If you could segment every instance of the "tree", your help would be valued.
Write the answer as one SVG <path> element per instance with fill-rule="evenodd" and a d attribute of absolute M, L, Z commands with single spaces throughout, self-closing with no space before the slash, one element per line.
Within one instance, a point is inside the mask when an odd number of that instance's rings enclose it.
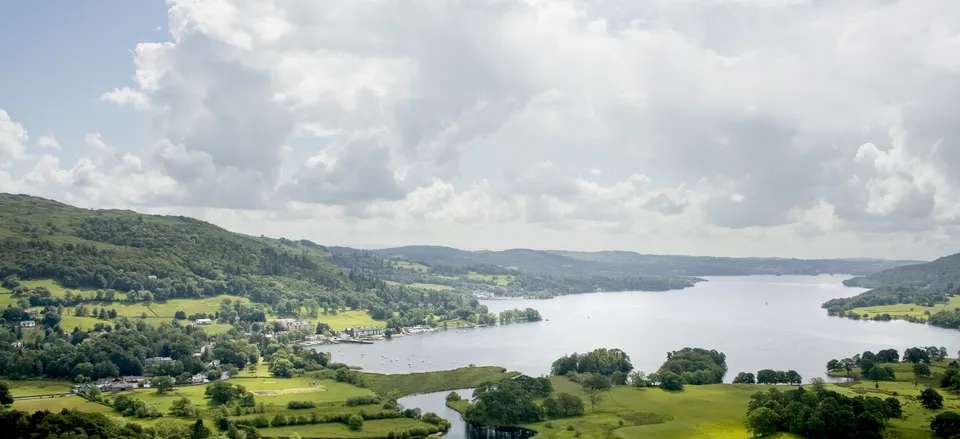
<path fill-rule="evenodd" d="M 960 437 L 960 414 L 951 411 L 947 411 L 937 415 L 931 423 L 930 426 L 936 436 L 942 438 L 955 438 Z"/>
<path fill-rule="evenodd" d="M 184 311 L 176 311 L 174 317 L 175 319 L 180 320 L 185 320 L 188 318 L 187 317 Z"/>
<path fill-rule="evenodd" d="M 7 382 L 0 381 L 0 405 L 6 406 L 13 404 L 14 398 L 10 390 L 9 386 Z"/>
<path fill-rule="evenodd" d="M 684 382 L 682 378 L 678 375 L 670 371 L 666 371 L 658 374 L 660 382 L 659 387 L 662 389 L 670 391 L 678 391 L 683 390 Z"/>
<path fill-rule="evenodd" d="M 645 373 L 641 371 L 633 371 L 629 376 L 629 381 L 631 385 L 639 388 L 642 387 L 646 387 L 648 384 L 647 377 Z"/>
<path fill-rule="evenodd" d="M 777 432 L 780 421 L 780 416 L 774 411 L 766 407 L 760 407 L 749 414 L 746 420 L 746 425 L 747 431 L 751 433 L 754 437 L 761 437 L 773 434 Z"/>
<path fill-rule="evenodd" d="M 229 383 L 222 381 L 219 381 L 207 386 L 205 392 L 205 396 L 209 397 L 212 404 L 215 405 L 221 405 L 230 403 L 240 398 L 240 396 L 246 393 L 246 391 L 244 387 L 240 385 L 235 386 Z"/>
<path fill-rule="evenodd" d="M 931 373 L 930 367 L 926 364 L 921 363 L 913 364 L 913 372 L 916 378 L 930 377 Z"/>
<path fill-rule="evenodd" d="M 191 418 L 196 417 L 198 412 L 196 408 L 189 399 L 185 397 L 181 397 L 174 401 L 171 405 L 169 412 L 172 416 L 181 417 L 186 417 Z"/>
<path fill-rule="evenodd" d="M 446 397 L 446 401 L 449 402 L 461 401 L 461 397 L 458 393 L 454 392 L 450 392 Z"/>
<path fill-rule="evenodd" d="M 914 347 L 905 350 L 903 354 L 903 362 L 918 363 L 930 363 L 930 356 L 928 352 L 922 348 Z"/>
<path fill-rule="evenodd" d="M 802 377 L 794 370 L 788 370 L 785 375 L 785 379 L 784 382 L 788 384 L 798 385 L 802 384 Z"/>
<path fill-rule="evenodd" d="M 2 286 L 8 289 L 13 289 L 21 285 L 20 279 L 17 275 L 13 274 L 4 278 L 2 282 Z"/>
<path fill-rule="evenodd" d="M 603 395 L 603 390 L 599 388 L 589 387 L 585 387 L 584 392 L 586 393 L 591 404 L 591 409 L 595 408 L 596 404 L 602 401 Z"/>
<path fill-rule="evenodd" d="M 733 384 L 755 384 L 756 380 L 754 374 L 745 372 L 741 372 L 733 379 Z"/>
<path fill-rule="evenodd" d="M 831 372 L 839 370 L 843 368 L 840 361 L 836 359 L 832 359 L 830 360 L 829 360 L 826 366 L 827 372 Z"/>
<path fill-rule="evenodd" d="M 900 418 L 902 415 L 902 407 L 901 403 L 898 398 L 894 397 L 887 397 L 884 401 L 887 405 L 889 409 L 890 414 L 892 418 Z"/>
<path fill-rule="evenodd" d="M 349 417 L 347 422 L 348 426 L 351 430 L 358 431 L 362 429 L 364 422 L 363 418 L 359 415 L 356 414 Z"/>
<path fill-rule="evenodd" d="M 935 390 L 931 388 L 925 388 L 920 394 L 918 398 L 923 406 L 928 409 L 933 410 L 937 410 L 943 407 L 943 397 Z"/>
<path fill-rule="evenodd" d="M 211 433 L 210 429 L 205 426 L 202 419 L 197 419 L 192 429 L 190 439 L 206 439 L 210 437 Z"/>
<path fill-rule="evenodd" d="M 151 386 L 157 389 L 157 393 L 166 393 L 174 388 L 174 380 L 169 376 L 157 376 L 151 379 Z"/>
<path fill-rule="evenodd" d="M 292 377 L 295 369 L 294 364 L 289 360 L 285 358 L 280 358 L 278 359 L 274 359 L 269 366 L 269 370 L 272 375 L 276 377 L 282 377 L 287 378 Z"/>

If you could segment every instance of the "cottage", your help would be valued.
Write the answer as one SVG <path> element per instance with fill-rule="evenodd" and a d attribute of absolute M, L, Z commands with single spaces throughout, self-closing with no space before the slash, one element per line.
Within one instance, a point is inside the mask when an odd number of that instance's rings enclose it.
<path fill-rule="evenodd" d="M 200 325 L 209 325 L 213 324 L 213 323 L 212 319 L 204 318 L 199 318 L 201 319 L 196 319 L 193 324 Z"/>
<path fill-rule="evenodd" d="M 191 378 L 192 383 L 197 384 L 201 384 L 205 382 L 206 378 L 204 374 L 200 373 L 193 375 Z"/>
<path fill-rule="evenodd" d="M 172 362 L 174 360 L 169 357 L 153 357 L 145 359 L 144 365 L 148 370 L 158 365 L 168 362 Z"/>
<path fill-rule="evenodd" d="M 135 390 L 137 386 L 133 383 L 121 382 L 117 382 L 110 385 L 110 389 L 113 393 L 125 391 L 131 391 Z"/>
<path fill-rule="evenodd" d="M 287 331 L 296 330 L 309 330 L 314 329 L 314 325 L 308 321 L 298 319 L 286 318 L 281 319 L 277 319 L 276 323 L 280 324 L 283 329 Z"/>
<path fill-rule="evenodd" d="M 34 327 L 36 326 L 36 322 L 32 320 L 27 320 L 25 321 L 21 321 L 20 324 L 21 327 Z"/>
<path fill-rule="evenodd" d="M 379 336 L 383 334 L 383 329 L 378 327 L 359 327 L 357 328 L 347 328 L 344 332 L 353 337 L 368 337 Z"/>
<path fill-rule="evenodd" d="M 138 383 L 146 380 L 145 377 L 141 376 L 124 376 L 123 378 L 122 376 L 122 381 L 129 383 Z"/>

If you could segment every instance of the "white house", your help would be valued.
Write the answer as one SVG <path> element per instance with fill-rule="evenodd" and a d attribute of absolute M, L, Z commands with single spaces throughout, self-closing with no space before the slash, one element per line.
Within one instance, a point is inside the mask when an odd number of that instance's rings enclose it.
<path fill-rule="evenodd" d="M 21 327 L 34 327 L 36 326 L 36 322 L 32 320 L 28 320 L 24 321 L 21 321 L 20 323 Z"/>
<path fill-rule="evenodd" d="M 353 337 L 366 337 L 377 336 L 382 335 L 384 329 L 377 327 L 359 327 L 357 328 L 347 328 L 344 332 Z"/>
<path fill-rule="evenodd" d="M 213 320 L 205 318 L 200 318 L 202 319 L 197 319 L 193 322 L 198 325 L 208 325 L 213 324 Z"/>
<path fill-rule="evenodd" d="M 283 329 L 288 331 L 293 330 L 309 330 L 314 329 L 314 325 L 308 321 L 298 319 L 286 318 L 281 319 L 277 319 L 276 322 L 280 324 L 283 328 Z"/>
<path fill-rule="evenodd" d="M 145 359 L 144 365 L 147 369 L 151 369 L 155 366 L 164 363 L 173 361 L 173 359 L 169 357 L 153 357 Z"/>
<path fill-rule="evenodd" d="M 204 374 L 201 373 L 197 373 L 199 374 L 196 374 L 191 377 L 191 381 L 196 384 L 201 384 L 205 382 L 206 378 Z"/>

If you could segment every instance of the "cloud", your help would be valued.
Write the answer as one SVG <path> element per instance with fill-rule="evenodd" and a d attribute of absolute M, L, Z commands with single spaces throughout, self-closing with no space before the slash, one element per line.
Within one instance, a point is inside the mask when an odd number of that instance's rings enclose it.
<path fill-rule="evenodd" d="M 14 160 L 21 158 L 24 154 L 26 148 L 26 144 L 29 138 L 27 132 L 22 125 L 11 120 L 10 115 L 2 109 L 0 109 L 0 167 L 5 168 L 10 166 Z"/>
<path fill-rule="evenodd" d="M 47 136 L 42 136 L 38 139 L 37 144 L 38 147 L 44 149 L 60 150 L 61 146 L 57 139 L 52 134 Z"/>
<path fill-rule="evenodd" d="M 4 185 L 115 202 L 125 200 L 159 208 L 213 212 L 226 221 L 302 221 L 315 215 L 332 229 L 369 234 L 379 244 L 414 237 L 437 243 L 433 237 L 469 247 L 528 245 L 549 248 L 574 231 L 578 246 L 630 244 L 631 249 L 720 254 L 737 251 L 767 254 L 895 252 L 875 246 L 879 239 L 928 257 L 957 245 L 960 210 L 960 111 L 955 104 L 960 96 L 960 3 L 947 0 L 787 1 L 715 0 L 692 3 L 655 0 L 642 2 L 481 0 L 471 2 L 314 0 L 208 2 L 169 0 L 169 41 L 140 43 L 133 52 L 134 80 L 105 91 L 101 99 L 149 118 L 152 140 L 147 145 L 106 145 L 102 136 L 86 138 L 88 161 L 66 169 L 44 156 L 29 181 L 7 175 Z M 22 157 L 27 131 L 0 112 L 0 160 Z M 135 196 L 93 181 L 98 178 L 126 181 L 141 192 Z M 112 169 L 126 152 L 140 163 L 121 172 Z M 334 221 L 366 223 L 355 228 Z"/>

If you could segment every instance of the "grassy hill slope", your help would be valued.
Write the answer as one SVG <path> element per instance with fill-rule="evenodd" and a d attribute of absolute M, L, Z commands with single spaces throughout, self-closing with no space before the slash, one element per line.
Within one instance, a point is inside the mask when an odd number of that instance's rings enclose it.
<path fill-rule="evenodd" d="M 123 292 L 131 290 L 149 290 L 159 300 L 208 296 L 227 293 L 248 296 L 264 302 L 279 291 L 357 290 L 362 282 L 349 277 L 339 268 L 325 261 L 321 248 L 311 249 L 303 245 L 286 245 L 282 242 L 238 234 L 199 220 L 180 216 L 143 215 L 132 211 L 82 209 L 42 198 L 20 195 L 0 194 L 0 278 L 15 274 L 22 279 L 53 279 L 67 288 L 113 289 Z"/>

